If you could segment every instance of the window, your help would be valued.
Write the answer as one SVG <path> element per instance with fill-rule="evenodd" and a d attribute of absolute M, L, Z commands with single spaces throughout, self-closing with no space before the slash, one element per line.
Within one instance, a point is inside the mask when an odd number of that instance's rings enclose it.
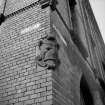
<path fill-rule="evenodd" d="M 103 61 L 102 64 L 104 70 L 105 72 L 105 63 Z"/>
<path fill-rule="evenodd" d="M 82 76 L 80 83 L 80 87 L 81 101 L 81 105 L 93 105 L 93 98 L 90 90 L 87 82 L 84 76 Z"/>
<path fill-rule="evenodd" d="M 70 9 L 72 9 L 70 10 L 74 9 L 75 4 L 76 6 L 76 1 L 74 0 L 69 0 Z"/>

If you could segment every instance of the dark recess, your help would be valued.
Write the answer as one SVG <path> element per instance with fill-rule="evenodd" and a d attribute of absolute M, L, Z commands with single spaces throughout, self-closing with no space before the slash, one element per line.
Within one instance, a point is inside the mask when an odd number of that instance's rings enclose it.
<path fill-rule="evenodd" d="M 82 76 L 80 83 L 80 90 L 82 97 L 82 99 L 85 105 L 93 105 L 93 98 L 90 90 L 87 82 L 84 76 Z"/>

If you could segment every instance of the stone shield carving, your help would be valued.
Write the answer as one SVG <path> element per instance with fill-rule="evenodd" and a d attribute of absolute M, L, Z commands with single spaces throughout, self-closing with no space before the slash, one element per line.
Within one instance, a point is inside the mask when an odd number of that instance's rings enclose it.
<path fill-rule="evenodd" d="M 59 59 L 58 61 L 58 52 L 59 46 L 55 37 L 51 35 L 48 35 L 48 36 L 40 40 L 38 44 L 38 50 L 37 48 L 38 52 L 38 55 L 36 57 L 37 65 L 43 67 L 47 67 L 49 69 L 55 69 L 57 67 Z"/>

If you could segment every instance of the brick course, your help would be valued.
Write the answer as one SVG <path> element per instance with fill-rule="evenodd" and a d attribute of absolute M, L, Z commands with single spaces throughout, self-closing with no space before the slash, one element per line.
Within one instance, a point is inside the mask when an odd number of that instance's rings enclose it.
<path fill-rule="evenodd" d="M 50 102 L 47 103 L 52 103 L 49 100 L 51 100 L 52 93 L 52 89 L 48 87 L 52 86 L 51 74 L 50 70 L 44 69 L 40 70 L 36 68 L 35 55 L 36 57 L 36 46 L 39 39 L 46 36 L 46 32 L 48 34 L 50 31 L 50 14 L 49 16 L 50 10 L 51 9 L 47 8 L 43 10 L 41 9 L 40 5 L 37 5 L 32 8 L 30 8 L 12 17 L 9 17 L 0 27 L 0 60 L 0 105 L 41 105 L 41 102 L 43 105 L 48 101 Z M 23 1 L 25 2 L 20 4 L 22 4 L 19 8 L 19 2 L 15 0 L 11 0 L 11 1 L 8 0 L 6 9 L 5 14 L 6 15 L 13 12 L 12 9 L 16 10 L 28 5 L 26 1 Z M 24 32 L 22 35 L 21 31 L 36 24 L 39 23 L 42 25 L 37 29 L 32 29 L 32 31 L 30 31 L 24 34 Z M 28 3 L 30 4 L 35 1 L 30 0 Z M 14 6 L 15 2 L 17 7 Z"/>

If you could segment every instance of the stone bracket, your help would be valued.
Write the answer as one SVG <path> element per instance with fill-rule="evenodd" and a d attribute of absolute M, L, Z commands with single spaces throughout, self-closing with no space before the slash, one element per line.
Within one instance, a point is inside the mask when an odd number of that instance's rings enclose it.
<path fill-rule="evenodd" d="M 36 52 L 38 52 L 36 56 L 36 60 L 37 66 L 44 67 L 48 69 L 55 69 L 57 66 L 59 61 L 58 58 L 58 52 L 59 46 L 55 37 L 50 35 L 47 36 L 43 39 L 40 40 L 38 44 L 38 47 L 36 48 L 38 48 Z"/>

